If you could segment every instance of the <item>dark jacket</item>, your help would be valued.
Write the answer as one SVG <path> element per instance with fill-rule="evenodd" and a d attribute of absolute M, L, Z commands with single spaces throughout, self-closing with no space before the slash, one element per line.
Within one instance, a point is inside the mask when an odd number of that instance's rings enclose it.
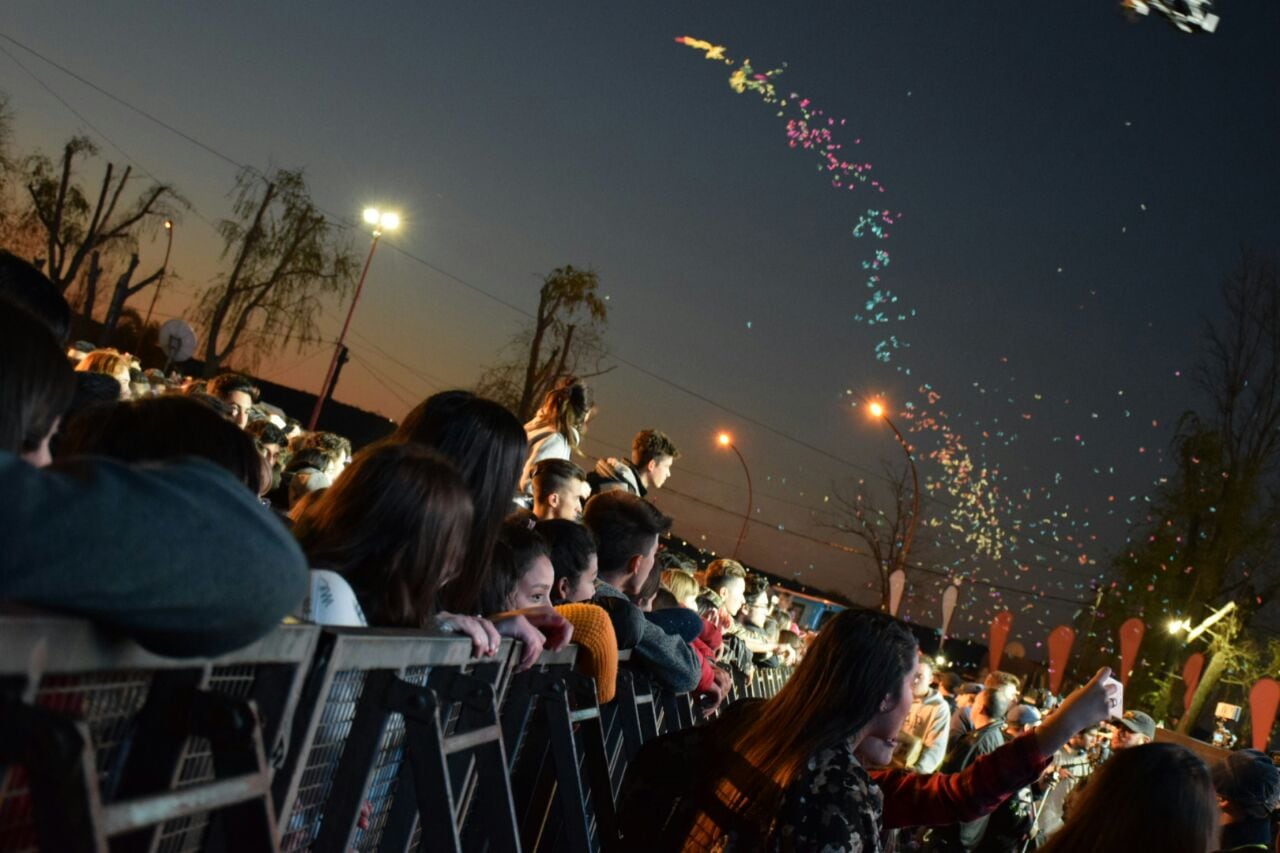
<path fill-rule="evenodd" d="M 268 633 L 303 600 L 308 584 L 307 560 L 285 527 L 242 483 L 209 462 L 192 459 L 161 465 L 128 465 L 100 458 L 73 459 L 39 470 L 8 452 L 0 454 L 0 599 L 73 613 L 129 635 L 154 652 L 175 656 L 215 655 L 241 647 Z"/>
<path fill-rule="evenodd" d="M 616 625 L 619 617 L 612 615 L 615 609 L 623 619 L 632 611 L 639 614 L 643 624 L 640 641 L 634 646 L 632 660 L 640 662 L 647 673 L 661 686 L 677 693 L 691 692 L 698 686 L 702 672 L 701 662 L 690 644 L 677 635 L 667 633 L 655 624 L 644 619 L 642 611 L 628 600 L 620 590 L 602 581 L 598 581 L 596 594 L 593 603 L 611 600 L 608 608 Z"/>

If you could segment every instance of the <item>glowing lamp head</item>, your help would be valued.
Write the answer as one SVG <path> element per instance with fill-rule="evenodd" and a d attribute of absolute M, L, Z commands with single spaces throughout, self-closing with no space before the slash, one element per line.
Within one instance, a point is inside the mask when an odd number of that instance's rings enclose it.
<path fill-rule="evenodd" d="M 729 447 L 732 442 L 731 436 L 727 433 L 722 432 L 718 435 L 717 440 L 722 447 Z"/>
<path fill-rule="evenodd" d="M 391 212 L 386 212 L 381 214 L 379 221 L 380 228 L 386 231 L 394 231 L 398 229 L 401 223 L 401 219 L 398 213 Z"/>
<path fill-rule="evenodd" d="M 869 404 L 868 409 L 871 415 L 876 418 L 881 418 L 885 415 L 885 410 L 883 406 L 880 402 L 873 402 Z"/>
<path fill-rule="evenodd" d="M 377 209 L 372 207 L 364 208 L 363 215 L 363 220 L 370 225 L 378 225 L 380 221 L 381 215 Z"/>
<path fill-rule="evenodd" d="M 167 230 L 172 230 L 173 226 L 172 220 L 166 219 L 163 224 L 163 227 Z"/>

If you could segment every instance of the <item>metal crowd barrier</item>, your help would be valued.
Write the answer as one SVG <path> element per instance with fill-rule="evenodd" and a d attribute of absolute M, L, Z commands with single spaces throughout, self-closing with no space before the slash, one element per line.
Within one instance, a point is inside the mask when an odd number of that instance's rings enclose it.
<path fill-rule="evenodd" d="M 178 660 L 159 657 L 75 619 L 38 614 L 0 614 L 0 851 L 191 851 L 267 850 L 358 851 L 462 850 L 599 852 L 617 849 L 615 798 L 628 764 L 646 740 L 699 723 L 691 697 L 657 690 L 627 651 L 621 651 L 616 698 L 600 707 L 594 680 L 575 671 L 576 647 L 545 653 L 530 671 L 513 673 L 520 649 L 506 640 L 496 658 L 471 659 L 469 640 L 398 631 L 285 626 L 244 649 L 212 660 Z M 739 678 L 732 694 L 766 699 L 780 689 L 791 670 L 758 668 L 750 686 Z"/>

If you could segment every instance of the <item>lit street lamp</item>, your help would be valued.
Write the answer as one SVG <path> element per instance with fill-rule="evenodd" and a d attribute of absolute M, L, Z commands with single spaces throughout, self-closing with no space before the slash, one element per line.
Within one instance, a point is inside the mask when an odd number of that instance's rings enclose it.
<path fill-rule="evenodd" d="M 752 482 L 749 470 L 744 458 L 732 440 L 731 436 L 726 432 L 721 432 L 717 438 L 718 443 L 723 447 L 730 449 L 736 454 L 742 466 L 747 481 L 748 497 L 747 506 L 743 519 L 743 523 L 732 556 L 736 559 L 741 544 L 746 534 L 753 504 L 753 495 Z"/>
<path fill-rule="evenodd" d="M 173 240 L 174 222 L 170 219 L 166 219 L 163 224 L 167 239 L 166 251 L 162 265 L 161 274 L 153 292 L 153 296 L 143 326 L 144 333 L 149 324 L 167 271 Z"/>
<path fill-rule="evenodd" d="M 884 406 L 878 401 L 873 401 L 868 406 L 869 413 L 889 426 L 903 451 L 909 464 L 913 486 L 912 515 L 898 557 L 898 568 L 905 569 L 910 548 L 914 538 L 919 515 L 921 496 L 916 466 L 914 461 L 913 450 L 897 427 L 888 416 Z"/>
<path fill-rule="evenodd" d="M 380 211 L 376 208 L 368 207 L 363 212 L 363 221 L 373 228 L 370 248 L 332 358 L 308 425 L 308 430 L 315 431 L 325 401 L 332 395 L 340 365 L 344 361 L 345 339 L 348 330 L 375 252 L 383 231 L 396 231 L 402 222 L 398 213 L 387 211 Z"/>

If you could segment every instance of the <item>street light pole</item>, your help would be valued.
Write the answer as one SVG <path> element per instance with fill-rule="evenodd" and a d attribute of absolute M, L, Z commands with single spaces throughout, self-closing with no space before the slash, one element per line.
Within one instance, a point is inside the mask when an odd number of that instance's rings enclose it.
<path fill-rule="evenodd" d="M 902 549 L 899 554 L 898 567 L 905 570 L 907 563 L 907 559 L 914 537 L 918 521 L 921 497 L 917 470 L 912 449 L 898 428 L 888 416 L 884 406 L 878 402 L 874 402 L 869 405 L 869 410 L 873 416 L 882 420 L 889 426 L 903 451 L 908 462 L 912 478 L 913 490 L 912 513 L 904 539 Z"/>
<path fill-rule="evenodd" d="M 737 456 L 742 466 L 747 481 L 748 497 L 746 510 L 743 517 L 743 523 L 732 554 L 733 559 L 737 559 L 739 550 L 747 531 L 753 505 L 753 490 L 751 476 L 745 459 L 727 433 L 721 433 L 717 438 L 721 446 L 730 448 Z"/>
<path fill-rule="evenodd" d="M 164 225 L 167 237 L 166 251 L 162 265 L 161 275 L 156 284 L 153 295 L 143 326 L 143 332 L 149 326 L 154 308 L 158 299 L 166 274 L 172 247 L 174 226 L 172 220 L 166 218 Z"/>
<path fill-rule="evenodd" d="M 398 227 L 400 219 L 396 213 L 381 212 L 374 208 L 367 208 L 363 215 L 365 222 L 374 226 L 370 248 L 360 276 L 329 366 L 314 407 L 307 427 L 309 431 L 315 431 L 325 401 L 332 394 L 335 378 L 345 345 L 345 338 L 349 328 L 378 244 L 384 229 L 393 230 Z"/>

